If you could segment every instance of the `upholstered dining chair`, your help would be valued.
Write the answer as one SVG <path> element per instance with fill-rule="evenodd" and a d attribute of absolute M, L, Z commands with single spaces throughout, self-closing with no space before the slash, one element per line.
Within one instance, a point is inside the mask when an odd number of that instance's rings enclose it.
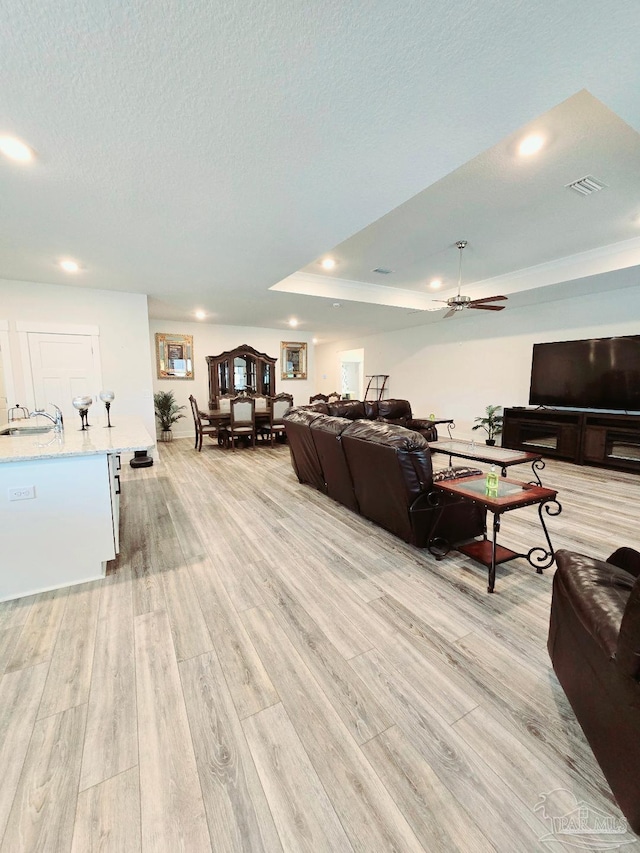
<path fill-rule="evenodd" d="M 328 403 L 328 396 L 323 394 L 319 393 L 314 395 L 309 398 L 309 404 L 313 404 L 315 402 L 323 402 Z"/>
<path fill-rule="evenodd" d="M 257 394 L 253 396 L 255 403 L 255 408 L 256 414 L 264 414 L 268 412 L 269 408 L 269 396 L 261 394 Z"/>
<path fill-rule="evenodd" d="M 255 399 L 252 397 L 235 397 L 230 400 L 230 420 L 227 432 L 231 442 L 232 451 L 235 451 L 235 439 L 239 437 L 251 438 L 252 442 L 252 448 L 255 449 L 256 430 L 255 419 Z"/>
<path fill-rule="evenodd" d="M 342 398 L 341 394 L 337 392 L 333 392 L 328 395 L 327 396 L 326 402 L 331 403 L 340 401 Z"/>
<path fill-rule="evenodd" d="M 230 401 L 236 396 L 232 394 L 222 394 L 218 399 L 218 407 L 221 412 L 230 412 Z"/>
<path fill-rule="evenodd" d="M 189 398 L 190 403 L 194 420 L 195 432 L 195 448 L 201 453 L 203 438 L 206 434 L 211 437 L 218 436 L 218 426 L 214 425 L 204 425 L 202 422 L 199 409 L 195 398 L 192 394 Z"/>
<path fill-rule="evenodd" d="M 286 414 L 293 406 L 293 397 L 291 394 L 281 393 L 272 398 L 268 412 L 269 416 L 269 422 L 260 428 L 263 435 L 269 435 L 272 447 L 274 444 L 274 436 L 285 433 L 285 427 L 283 419 Z"/>

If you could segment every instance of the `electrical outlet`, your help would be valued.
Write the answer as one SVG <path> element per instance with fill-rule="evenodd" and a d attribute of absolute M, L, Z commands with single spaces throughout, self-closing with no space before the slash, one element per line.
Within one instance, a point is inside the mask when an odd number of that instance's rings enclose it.
<path fill-rule="evenodd" d="M 24 486 L 26 487 L 8 488 L 8 501 L 14 501 L 31 499 L 35 498 L 35 486 Z"/>

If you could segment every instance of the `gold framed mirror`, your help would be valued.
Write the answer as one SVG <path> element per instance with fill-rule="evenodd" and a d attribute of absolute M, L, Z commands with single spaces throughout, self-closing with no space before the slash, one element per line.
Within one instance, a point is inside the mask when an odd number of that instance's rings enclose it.
<path fill-rule="evenodd" d="M 158 379 L 194 379 L 193 358 L 193 337 L 189 335 L 155 333 L 157 375 Z"/>
<path fill-rule="evenodd" d="M 296 379 L 307 380 L 307 344 L 303 342 L 281 342 L 281 380 Z"/>

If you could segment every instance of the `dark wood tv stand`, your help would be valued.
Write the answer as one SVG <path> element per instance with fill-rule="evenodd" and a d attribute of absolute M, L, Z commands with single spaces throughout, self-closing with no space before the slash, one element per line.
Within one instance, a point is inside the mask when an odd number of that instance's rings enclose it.
<path fill-rule="evenodd" d="M 561 459 L 579 464 L 595 465 L 612 469 L 640 472 L 640 415 L 615 414 L 546 408 L 506 408 L 504 412 L 504 420 L 502 446 L 512 449 L 539 453 L 545 456 Z"/>

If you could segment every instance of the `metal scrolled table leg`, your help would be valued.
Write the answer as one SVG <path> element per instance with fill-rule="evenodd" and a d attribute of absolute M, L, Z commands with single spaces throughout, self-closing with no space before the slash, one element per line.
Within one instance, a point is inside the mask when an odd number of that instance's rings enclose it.
<path fill-rule="evenodd" d="M 543 570 L 550 567 L 553 563 L 555 559 L 555 554 L 545 522 L 544 514 L 556 517 L 561 513 L 562 509 L 561 505 L 555 498 L 541 503 L 538 507 L 538 512 L 541 524 L 545 537 L 548 548 L 546 551 L 542 546 L 533 547 L 525 556 L 529 563 L 535 568 L 538 574 L 542 574 Z"/>
<path fill-rule="evenodd" d="M 535 478 L 535 484 L 541 487 L 542 483 L 538 471 L 542 471 L 545 467 L 545 463 L 543 459 L 537 459 L 532 462 L 532 468 L 533 474 Z M 533 486 L 534 482 L 529 481 Z"/>

